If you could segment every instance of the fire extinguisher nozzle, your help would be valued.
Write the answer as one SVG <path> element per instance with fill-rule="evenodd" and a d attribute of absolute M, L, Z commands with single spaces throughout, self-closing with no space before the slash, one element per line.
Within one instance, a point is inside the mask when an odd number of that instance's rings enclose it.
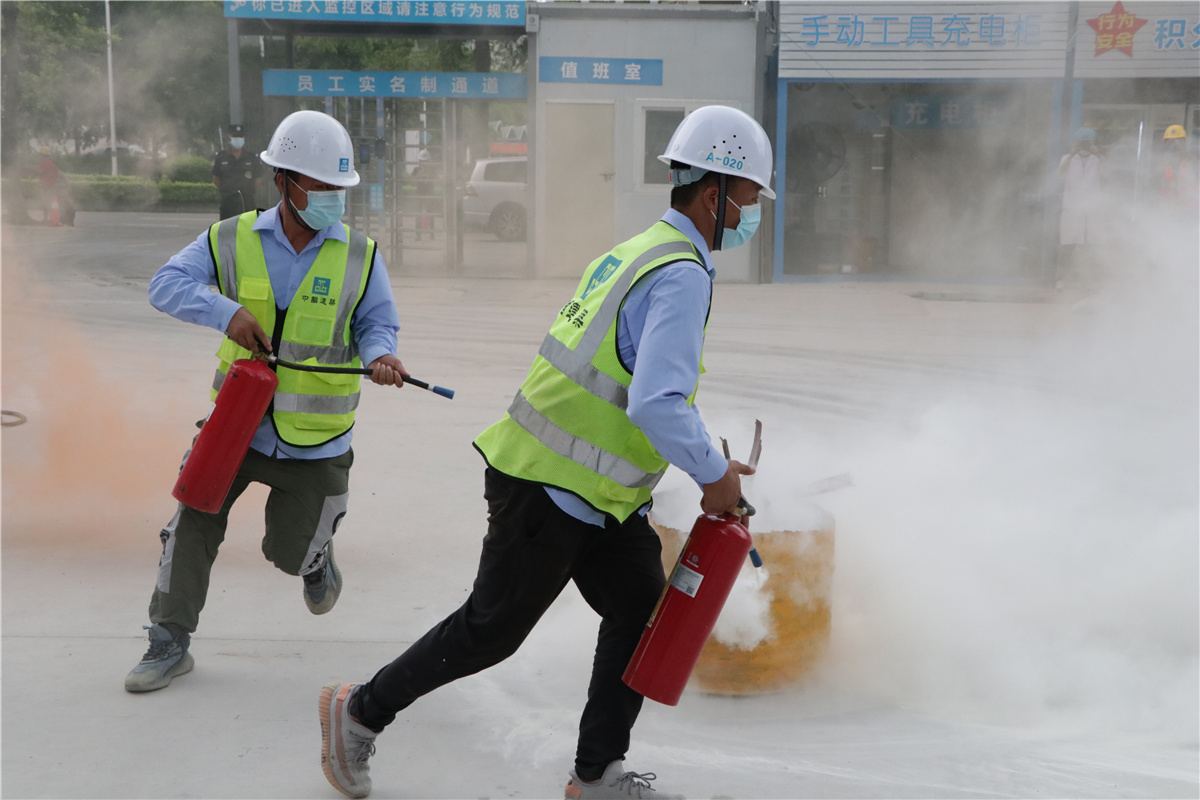
<path fill-rule="evenodd" d="M 752 565 L 756 568 L 761 568 L 764 563 L 756 548 L 750 548 L 749 554 Z"/>

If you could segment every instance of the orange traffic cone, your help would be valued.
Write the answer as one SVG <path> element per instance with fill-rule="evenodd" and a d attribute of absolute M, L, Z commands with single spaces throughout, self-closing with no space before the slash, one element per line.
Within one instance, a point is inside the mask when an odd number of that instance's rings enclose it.
<path fill-rule="evenodd" d="M 57 196 L 52 196 L 49 211 L 48 225 L 53 226 L 61 226 L 60 211 Z"/>

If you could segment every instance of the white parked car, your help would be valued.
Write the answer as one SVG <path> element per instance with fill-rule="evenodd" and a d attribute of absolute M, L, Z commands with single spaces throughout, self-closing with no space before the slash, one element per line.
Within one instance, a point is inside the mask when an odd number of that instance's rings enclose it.
<path fill-rule="evenodd" d="M 463 201 L 463 218 L 465 224 L 486 228 L 503 241 L 520 241 L 526 238 L 527 210 L 530 206 L 527 178 L 527 156 L 484 158 L 476 162 L 471 177 L 466 185 Z"/>

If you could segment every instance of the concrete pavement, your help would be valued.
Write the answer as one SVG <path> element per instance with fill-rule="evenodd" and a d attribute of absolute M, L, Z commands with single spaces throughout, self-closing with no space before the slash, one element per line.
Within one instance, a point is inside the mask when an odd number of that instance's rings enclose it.
<path fill-rule="evenodd" d="M 768 697 L 722 698 L 690 692 L 674 710 L 648 703 L 634 733 L 629 768 L 658 772 L 660 788 L 699 797 L 1194 797 L 1198 794 L 1196 544 L 1195 319 L 1187 278 L 1171 273 L 1166 286 L 1150 282 L 1102 298 L 1082 312 L 1063 302 L 953 302 L 954 287 L 883 284 L 716 286 L 699 398 L 710 432 L 745 451 L 754 418 L 765 421 L 762 472 L 746 486 L 769 524 L 783 528 L 799 513 L 794 486 L 849 471 L 856 486 L 819 499 L 838 521 L 833 644 L 823 672 L 793 691 Z M 364 680 L 462 601 L 471 583 L 483 531 L 482 462 L 469 442 L 506 408 L 546 329 L 575 282 L 391 276 L 402 319 L 400 354 L 411 374 L 458 391 L 453 402 L 415 389 L 365 388 L 356 434 L 351 507 L 338 541 L 346 588 L 335 611 L 315 618 L 304 609 L 299 581 L 273 570 L 258 553 L 263 493 L 251 489 L 236 508 L 193 648 L 197 668 L 162 692 L 132 696 L 120 684 L 146 647 L 142 629 L 178 459 L 204 412 L 218 334 L 174 321 L 147 305 L 144 287 L 153 271 L 208 224 L 204 215 L 83 214 L 76 229 L 3 228 L 3 406 L 28 415 L 26 425 L 3 429 L 2 674 L 2 788 L 5 797 L 336 797 L 318 767 L 317 691 L 326 680 Z M 425 697 L 379 738 L 372 797 L 556 797 L 566 782 L 597 619 L 570 587 L 517 655 L 497 668 Z M 689 490 L 675 472 L 663 489 Z"/>

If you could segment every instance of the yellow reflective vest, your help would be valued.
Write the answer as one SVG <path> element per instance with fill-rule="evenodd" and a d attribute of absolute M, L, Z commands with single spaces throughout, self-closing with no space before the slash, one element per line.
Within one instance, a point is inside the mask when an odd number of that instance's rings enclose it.
<path fill-rule="evenodd" d="M 277 354 L 280 359 L 299 363 L 358 368 L 362 366 L 350 321 L 365 291 L 375 251 L 375 242 L 346 226 L 348 243 L 327 237 L 285 312 Z M 279 384 L 269 411 L 279 438 L 289 445 L 305 447 L 322 445 L 351 430 L 360 396 L 360 376 L 304 372 L 283 367 L 277 369 Z M 249 310 L 269 336 L 277 327 L 277 309 L 259 233 L 252 230 L 259 212 L 253 211 L 211 225 L 209 237 L 221 293 Z M 233 360 L 252 357 L 250 352 L 226 336 L 217 352 L 219 362 L 211 392 L 214 399 Z"/>
<path fill-rule="evenodd" d="M 474 442 L 490 466 L 510 476 L 572 492 L 597 509 L 623 522 L 651 499 L 652 490 L 669 465 L 626 413 L 632 376 L 620 359 L 617 347 L 618 316 L 626 295 L 638 280 L 669 263 L 686 260 L 704 264 L 686 235 L 662 221 L 594 261 L 587 269 L 572 300 L 564 305 L 544 340 L 528 374 L 504 417 L 479 435 Z M 694 402 L 695 389 L 687 402 Z"/>

